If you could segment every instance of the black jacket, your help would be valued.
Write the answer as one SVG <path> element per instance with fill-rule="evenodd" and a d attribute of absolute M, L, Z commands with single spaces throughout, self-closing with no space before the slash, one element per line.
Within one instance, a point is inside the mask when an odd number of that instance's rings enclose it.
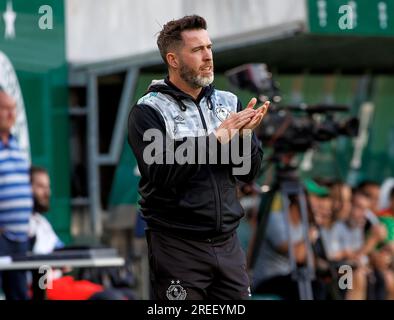
<path fill-rule="evenodd" d="M 130 113 L 128 123 L 128 141 L 136 157 L 141 177 L 139 187 L 141 211 L 149 227 L 169 232 L 175 235 L 199 239 L 210 238 L 233 232 L 238 225 L 240 219 L 244 213 L 237 198 L 236 187 L 237 180 L 248 182 L 256 178 L 259 172 L 263 154 L 259 142 L 254 134 L 252 138 L 251 159 L 251 169 L 247 175 L 234 176 L 232 170 L 237 165 L 231 162 L 227 164 L 177 164 L 165 164 L 165 161 L 174 150 L 169 146 L 174 143 L 175 149 L 186 140 L 185 136 L 194 139 L 204 139 L 203 143 L 212 147 L 212 140 L 216 144 L 217 152 L 220 156 L 222 146 L 213 136 L 213 130 L 218 127 L 228 113 L 241 110 L 241 105 L 236 96 L 228 92 L 216 90 L 211 86 L 204 88 L 197 100 L 182 92 L 167 80 L 151 85 L 147 94 L 134 105 Z M 144 160 L 144 150 L 152 141 L 143 141 L 144 132 L 153 128 L 158 129 L 162 133 L 171 136 L 169 140 L 162 139 L 164 164 L 147 164 Z M 204 134 L 198 138 L 196 132 L 201 129 Z"/>

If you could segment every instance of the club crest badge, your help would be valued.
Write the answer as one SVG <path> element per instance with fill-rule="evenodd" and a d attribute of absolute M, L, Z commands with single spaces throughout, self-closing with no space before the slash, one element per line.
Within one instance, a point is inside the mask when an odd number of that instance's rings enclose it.
<path fill-rule="evenodd" d="M 169 300 L 185 300 L 187 295 L 187 293 L 185 289 L 180 285 L 180 281 L 178 280 L 176 281 L 171 281 L 171 284 L 167 290 L 166 295 Z"/>
<path fill-rule="evenodd" d="M 230 114 L 229 110 L 221 106 L 217 106 L 214 110 L 215 110 L 215 114 L 218 119 L 222 122 L 228 118 Z"/>

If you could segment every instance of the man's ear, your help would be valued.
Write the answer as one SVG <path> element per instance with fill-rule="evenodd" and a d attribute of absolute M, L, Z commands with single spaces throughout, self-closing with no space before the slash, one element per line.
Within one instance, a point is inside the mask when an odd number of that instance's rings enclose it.
<path fill-rule="evenodd" d="M 178 60 L 178 59 L 175 53 L 171 52 L 168 52 L 166 56 L 168 64 L 173 68 L 177 69 L 179 65 Z"/>

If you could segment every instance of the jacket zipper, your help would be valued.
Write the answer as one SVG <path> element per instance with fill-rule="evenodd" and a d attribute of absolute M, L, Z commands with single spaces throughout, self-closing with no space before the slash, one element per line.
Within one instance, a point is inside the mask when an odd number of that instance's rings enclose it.
<path fill-rule="evenodd" d="M 214 188 L 214 192 L 216 205 L 216 232 L 220 232 L 221 223 L 222 219 L 221 210 L 221 199 L 219 189 L 217 184 L 213 176 L 211 169 L 208 164 L 208 166 L 207 166 L 211 182 Z M 206 123 L 204 116 L 200 107 L 200 103 L 194 102 L 197 107 L 206 134 L 208 134 L 208 131 Z"/>

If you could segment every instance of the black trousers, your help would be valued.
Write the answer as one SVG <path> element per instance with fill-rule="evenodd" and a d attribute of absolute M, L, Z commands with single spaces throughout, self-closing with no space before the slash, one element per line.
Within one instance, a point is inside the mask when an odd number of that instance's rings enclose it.
<path fill-rule="evenodd" d="M 151 286 L 152 290 L 152 298 L 156 300 L 233 300 L 248 299 L 250 295 L 249 280 L 246 268 L 246 257 L 240 245 L 236 233 L 232 234 L 228 238 L 218 242 L 212 242 L 198 241 L 180 238 L 148 229 L 146 233 L 148 244 Z"/>

